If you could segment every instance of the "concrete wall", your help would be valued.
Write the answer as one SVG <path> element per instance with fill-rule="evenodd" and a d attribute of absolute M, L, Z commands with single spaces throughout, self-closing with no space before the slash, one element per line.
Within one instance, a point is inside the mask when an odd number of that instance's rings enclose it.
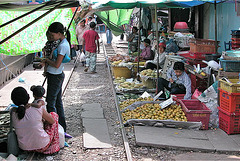
<path fill-rule="evenodd" d="M 222 4 L 217 4 L 217 28 L 218 36 L 217 34 L 218 40 L 219 42 L 220 40 L 220 46 L 221 46 L 218 51 L 220 54 L 224 49 L 224 41 L 228 41 L 227 42 L 231 40 L 231 30 L 238 30 L 240 27 L 240 16 L 237 16 L 237 12 L 235 10 L 235 4 L 233 3 L 220 3 Z M 214 8 L 214 4 L 205 4 L 204 7 L 203 17 L 204 16 L 203 22 L 204 30 L 204 34 L 203 38 L 206 39 L 215 39 L 215 25 Z"/>

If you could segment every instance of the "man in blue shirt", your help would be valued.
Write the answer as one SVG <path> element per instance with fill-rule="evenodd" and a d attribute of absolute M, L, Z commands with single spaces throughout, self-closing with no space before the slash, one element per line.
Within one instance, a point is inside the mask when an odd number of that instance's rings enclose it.
<path fill-rule="evenodd" d="M 191 99 L 191 81 L 189 77 L 185 71 L 184 64 L 185 63 L 179 62 L 175 62 L 173 69 L 169 69 L 167 73 L 167 80 L 162 78 L 159 78 L 157 86 L 157 93 L 161 91 L 163 91 L 163 94 L 159 97 L 164 98 L 166 98 L 164 91 L 164 87 L 165 88 L 170 91 L 171 94 L 185 94 L 184 99 Z"/>

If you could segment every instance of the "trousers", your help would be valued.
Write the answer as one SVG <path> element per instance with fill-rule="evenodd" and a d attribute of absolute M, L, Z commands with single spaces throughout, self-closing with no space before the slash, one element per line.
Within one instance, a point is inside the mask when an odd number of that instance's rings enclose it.
<path fill-rule="evenodd" d="M 64 111 L 63 107 L 62 96 L 62 86 L 64 79 L 65 76 L 64 73 L 59 74 L 55 75 L 53 74 L 47 73 L 47 94 L 46 98 L 47 106 L 47 111 L 50 112 L 55 112 L 58 114 L 59 118 L 59 123 L 64 129 L 65 132 L 66 130 L 66 124 Z"/>

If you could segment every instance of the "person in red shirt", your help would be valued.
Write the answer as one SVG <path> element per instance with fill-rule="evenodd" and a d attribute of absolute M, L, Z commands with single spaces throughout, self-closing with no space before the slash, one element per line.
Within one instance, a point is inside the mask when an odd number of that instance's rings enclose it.
<path fill-rule="evenodd" d="M 98 54 L 100 50 L 99 45 L 99 36 L 97 32 L 95 30 L 96 24 L 95 22 L 91 22 L 90 25 L 90 30 L 85 31 L 83 35 L 83 47 L 85 44 L 86 65 L 86 69 L 85 67 L 84 71 L 87 72 L 89 68 L 91 70 L 89 71 L 93 74 L 96 73 L 96 64 L 97 52 Z"/>

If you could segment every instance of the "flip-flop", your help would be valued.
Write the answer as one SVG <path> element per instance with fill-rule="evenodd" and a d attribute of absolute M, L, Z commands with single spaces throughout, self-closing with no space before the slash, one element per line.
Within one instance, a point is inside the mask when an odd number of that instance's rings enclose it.
<path fill-rule="evenodd" d="M 90 72 L 90 74 L 94 74 L 98 72 Z"/>
<path fill-rule="evenodd" d="M 65 132 L 64 135 L 65 133 L 65 138 L 71 138 L 73 137 Z"/>
<path fill-rule="evenodd" d="M 87 72 L 88 70 L 88 68 L 86 68 L 85 67 L 84 72 Z"/>

